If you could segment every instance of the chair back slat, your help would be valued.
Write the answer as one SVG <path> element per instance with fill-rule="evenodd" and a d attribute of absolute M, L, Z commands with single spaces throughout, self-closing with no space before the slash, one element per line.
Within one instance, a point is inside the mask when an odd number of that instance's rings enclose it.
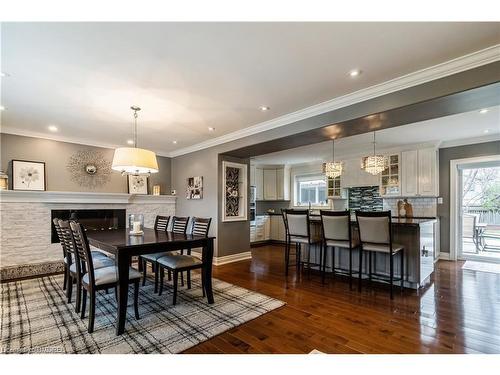
<path fill-rule="evenodd" d="M 320 212 L 323 232 L 323 236 L 324 240 L 350 241 L 351 226 L 350 221 L 350 215 L 349 211 L 329 211 L 321 210 Z"/>
<path fill-rule="evenodd" d="M 52 221 L 58 238 L 61 245 L 61 247 L 63 251 L 63 256 L 66 260 L 68 256 L 68 254 L 66 250 L 66 245 L 64 241 L 59 223 L 60 218 L 54 218 Z"/>
<path fill-rule="evenodd" d="M 363 243 L 383 244 L 390 245 L 391 243 L 391 211 L 373 212 L 356 211 L 356 216 L 358 224 L 360 240 Z"/>
<path fill-rule="evenodd" d="M 157 231 L 162 231 L 166 232 L 168 229 L 168 225 L 170 220 L 170 216 L 163 216 L 157 215 L 155 220 L 154 229 Z"/>
<path fill-rule="evenodd" d="M 205 236 L 205 238 L 208 234 L 212 218 L 204 218 L 194 217 L 193 219 L 192 232 L 193 235 L 201 236 Z"/>
<path fill-rule="evenodd" d="M 89 275 L 89 282 L 94 284 L 95 280 L 94 275 L 94 270 L 91 252 L 87 237 L 83 225 L 74 221 L 70 221 L 70 225 L 75 251 L 78 257 L 81 264 L 81 274 L 88 273 Z"/>
<path fill-rule="evenodd" d="M 172 233 L 185 234 L 186 232 L 189 220 L 189 217 L 179 217 L 175 216 L 171 219 L 173 220 L 172 227 Z"/>

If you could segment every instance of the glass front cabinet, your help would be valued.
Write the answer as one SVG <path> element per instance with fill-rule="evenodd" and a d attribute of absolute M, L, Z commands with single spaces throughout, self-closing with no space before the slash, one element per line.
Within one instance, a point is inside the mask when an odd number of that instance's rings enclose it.
<path fill-rule="evenodd" d="M 344 195 L 343 190 L 341 187 L 341 176 L 333 178 L 327 178 L 327 197 L 330 198 L 344 198 Z"/>
<path fill-rule="evenodd" d="M 389 162 L 388 168 L 381 173 L 380 182 L 380 196 L 401 196 L 401 173 L 400 154 L 395 154 L 387 155 Z"/>

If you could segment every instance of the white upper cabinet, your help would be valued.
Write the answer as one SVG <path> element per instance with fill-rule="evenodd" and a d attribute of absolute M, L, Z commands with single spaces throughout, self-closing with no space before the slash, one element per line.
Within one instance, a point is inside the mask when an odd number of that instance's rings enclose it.
<path fill-rule="evenodd" d="M 418 152 L 417 150 L 403 151 L 401 155 L 402 169 L 402 180 L 401 178 L 402 189 L 401 196 L 416 196 L 418 193 Z"/>
<path fill-rule="evenodd" d="M 380 175 L 380 195 L 384 197 L 397 196 L 401 196 L 401 162 L 400 164 L 401 156 L 398 152 L 395 154 L 386 155 L 388 162 L 388 168 L 383 171 Z"/>
<path fill-rule="evenodd" d="M 281 168 L 276 170 L 276 191 L 277 199 L 279 200 L 283 200 L 284 198 L 284 170 L 285 169 Z"/>
<path fill-rule="evenodd" d="M 432 148 L 418 150 L 418 195 L 423 196 L 439 196 L 438 185 L 437 171 L 438 169 L 438 161 L 437 150 Z"/>
<path fill-rule="evenodd" d="M 263 189 L 264 193 L 264 200 L 274 200 L 278 199 L 277 196 L 277 173 L 276 169 L 264 169 L 264 174 L 263 179 L 264 185 Z"/>
<path fill-rule="evenodd" d="M 402 152 L 402 196 L 439 196 L 438 185 L 438 178 L 437 174 L 438 166 L 437 150 L 433 148 L 422 149 Z"/>
<path fill-rule="evenodd" d="M 378 175 L 372 175 L 368 173 L 361 169 L 361 158 L 356 158 L 354 159 L 348 159 L 344 161 L 344 166 L 342 175 L 340 180 L 340 184 L 342 188 L 354 187 L 367 186 L 376 186 L 380 183 Z"/>
<path fill-rule="evenodd" d="M 259 168 L 255 168 L 255 176 L 256 196 L 256 200 L 262 200 L 264 199 L 263 190 L 263 169 Z"/>
<path fill-rule="evenodd" d="M 250 186 L 256 186 L 255 175 L 256 171 L 256 167 L 251 165 L 250 168 Z"/>

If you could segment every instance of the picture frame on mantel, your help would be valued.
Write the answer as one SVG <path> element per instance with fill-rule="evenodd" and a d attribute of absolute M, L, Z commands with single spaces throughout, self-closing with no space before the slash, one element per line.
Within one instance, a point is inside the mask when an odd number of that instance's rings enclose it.
<path fill-rule="evenodd" d="M 127 175 L 128 187 L 128 193 L 131 194 L 144 195 L 148 195 L 148 177 L 146 176 L 141 176 Z"/>
<path fill-rule="evenodd" d="M 224 161 L 222 163 L 222 184 L 223 188 L 222 205 L 222 222 L 243 221 L 248 221 L 247 204 L 248 199 L 247 194 L 248 189 L 247 172 L 247 164 Z"/>
<path fill-rule="evenodd" d="M 46 191 L 46 185 L 45 162 L 21 160 L 15 159 L 11 161 L 12 190 L 31 191 Z"/>

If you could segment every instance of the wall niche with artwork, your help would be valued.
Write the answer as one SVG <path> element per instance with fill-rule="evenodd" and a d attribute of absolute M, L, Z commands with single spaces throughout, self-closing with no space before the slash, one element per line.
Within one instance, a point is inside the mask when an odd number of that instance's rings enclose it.
<path fill-rule="evenodd" d="M 223 188 L 222 207 L 222 221 L 226 222 L 235 221 L 247 221 L 247 191 L 248 187 L 247 178 L 247 164 L 224 161 L 222 163 L 222 184 Z"/>

